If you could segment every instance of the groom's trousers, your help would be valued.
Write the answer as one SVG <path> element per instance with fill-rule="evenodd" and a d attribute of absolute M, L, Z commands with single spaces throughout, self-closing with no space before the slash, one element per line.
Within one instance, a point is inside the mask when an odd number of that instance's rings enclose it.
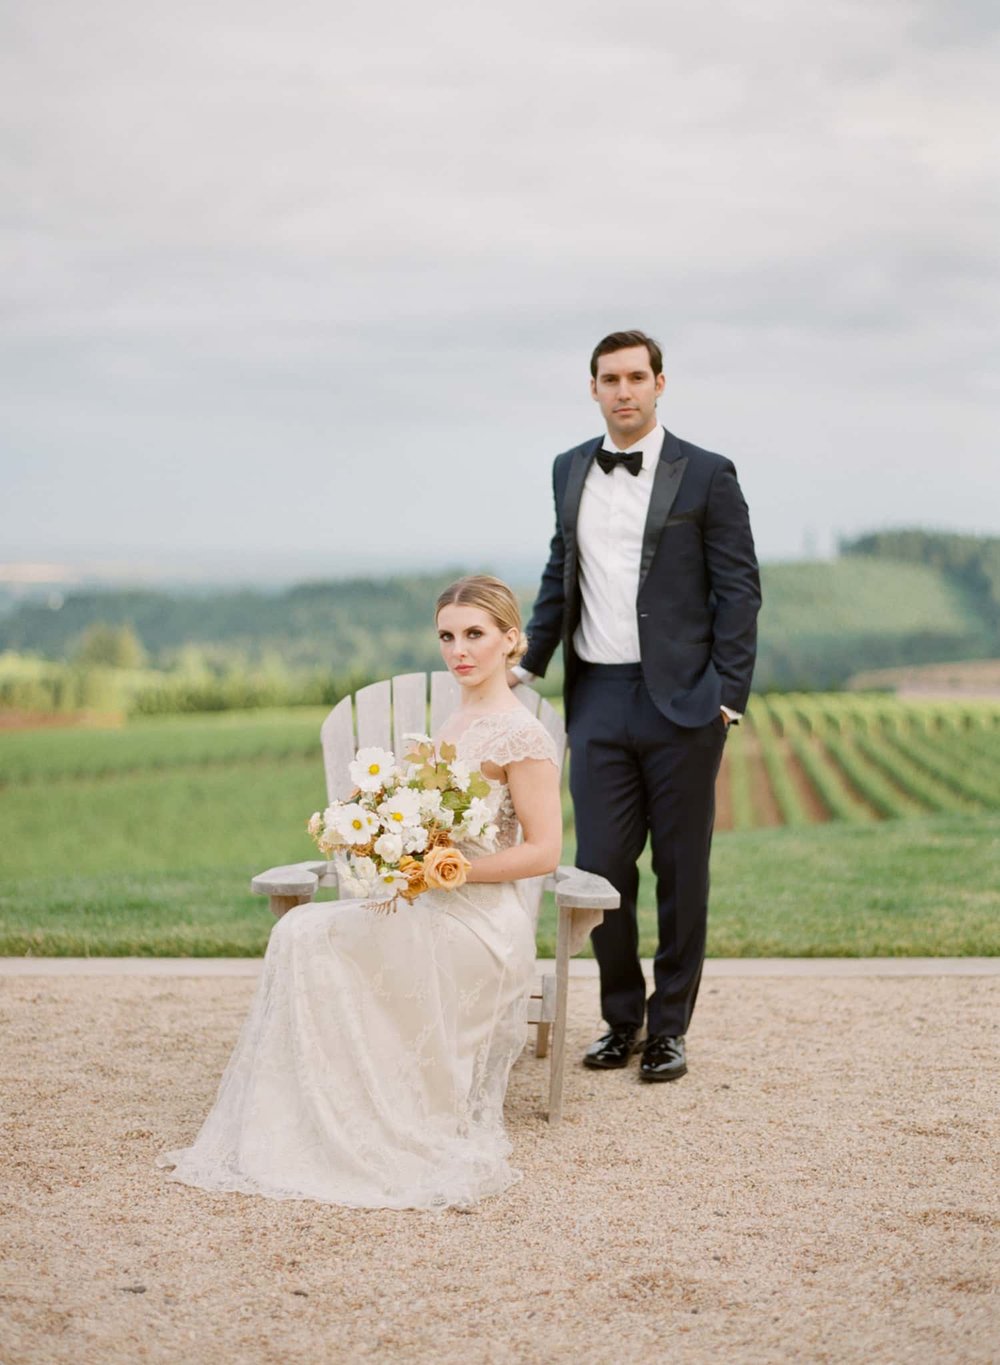
<path fill-rule="evenodd" d="M 621 909 L 609 912 L 591 937 L 600 969 L 602 1014 L 610 1028 L 640 1030 L 646 1017 L 648 1033 L 679 1037 L 687 1032 L 700 984 L 706 941 L 710 849 L 715 810 L 715 786 L 727 730 L 721 716 L 708 725 L 689 729 L 675 725 L 658 710 L 644 685 L 640 664 L 606 665 L 583 664 L 574 683 L 568 730 L 571 790 L 575 814 L 578 867 L 605 876 L 621 895 Z M 636 862 L 650 838 L 657 899 L 658 945 L 654 960 L 654 989 L 648 1000 L 639 956 L 636 905 L 639 876 Z"/>

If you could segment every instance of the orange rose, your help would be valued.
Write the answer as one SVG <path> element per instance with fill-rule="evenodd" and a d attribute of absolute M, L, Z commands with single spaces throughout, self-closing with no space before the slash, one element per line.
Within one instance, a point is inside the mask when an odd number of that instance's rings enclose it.
<path fill-rule="evenodd" d="M 427 886 L 434 889 L 451 890 L 459 888 L 466 882 L 470 863 L 458 849 L 452 846 L 438 846 L 431 849 L 426 855 L 423 861 L 423 873 Z"/>
<path fill-rule="evenodd" d="M 411 902 L 428 889 L 428 885 L 425 879 L 422 865 L 413 858 L 404 858 L 400 864 L 400 869 L 406 877 L 408 883 L 407 888 L 399 893 L 406 901 Z"/>

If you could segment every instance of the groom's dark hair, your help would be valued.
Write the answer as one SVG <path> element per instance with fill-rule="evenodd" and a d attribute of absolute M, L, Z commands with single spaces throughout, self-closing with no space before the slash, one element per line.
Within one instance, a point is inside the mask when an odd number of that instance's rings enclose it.
<path fill-rule="evenodd" d="M 639 330 L 631 330 L 612 333 L 601 340 L 594 350 L 591 358 L 590 367 L 592 377 L 597 378 L 598 361 L 601 356 L 631 347 L 644 346 L 648 351 L 652 371 L 655 377 L 662 373 L 663 361 L 661 348 L 655 340 Z"/>

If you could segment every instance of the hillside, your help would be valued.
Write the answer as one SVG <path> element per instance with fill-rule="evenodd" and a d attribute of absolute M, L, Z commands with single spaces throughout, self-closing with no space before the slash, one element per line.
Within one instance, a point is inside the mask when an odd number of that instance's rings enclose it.
<path fill-rule="evenodd" d="M 437 594 L 454 574 L 446 571 L 435 575 L 303 584 L 272 594 L 256 590 L 185 592 L 146 591 L 81 591 L 47 602 L 24 603 L 0 621 L 0 650 L 39 654 L 52 660 L 72 657 L 86 629 L 98 622 L 133 628 L 155 665 L 168 668 L 187 646 L 196 646 L 221 662 L 237 658 L 252 667 L 277 657 L 289 668 L 321 667 L 361 672 L 426 667 L 436 657 L 431 606 Z"/>
<path fill-rule="evenodd" d="M 0 621 L 0 653 L 79 663 L 86 632 L 99 624 L 132 629 L 148 666 L 155 670 L 275 677 L 306 672 L 362 677 L 430 667 L 438 661 L 430 612 L 436 594 L 456 571 L 415 576 L 308 583 L 270 594 L 259 590 L 151 591 L 78 591 L 15 605 Z M 831 561 L 764 565 L 762 572 L 764 599 L 755 687 L 759 691 L 839 688 L 857 672 L 1000 656 L 1000 539 L 913 532 L 878 533 L 844 545 L 840 557 Z M 523 604 L 529 607 L 535 584 L 520 584 Z M 547 685 L 558 686 L 558 668 L 552 669 Z"/>
<path fill-rule="evenodd" d="M 992 635 L 994 649 L 1000 653 L 1000 537 L 975 536 L 913 529 L 876 532 L 841 543 L 841 555 L 869 558 L 883 558 L 926 566 L 939 570 L 967 592 Z"/>
<path fill-rule="evenodd" d="M 991 653 L 992 633 L 972 592 L 940 569 L 873 556 L 857 556 L 825 562 L 766 565 L 762 568 L 763 607 L 759 624 L 759 649 L 755 690 L 836 688 L 860 670 L 979 657 Z"/>
<path fill-rule="evenodd" d="M 918 665 L 868 671 L 852 676 L 847 685 L 848 690 L 863 692 L 879 691 L 895 693 L 899 697 L 911 699 L 937 699 L 960 700 L 979 699 L 1000 700 L 1000 659 L 993 659 Z"/>

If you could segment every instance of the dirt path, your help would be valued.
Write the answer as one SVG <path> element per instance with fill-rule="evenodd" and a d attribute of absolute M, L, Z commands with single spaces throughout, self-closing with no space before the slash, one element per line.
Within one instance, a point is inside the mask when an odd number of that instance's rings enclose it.
<path fill-rule="evenodd" d="M 811 823 L 823 823 L 829 821 L 831 816 L 820 796 L 810 781 L 801 763 L 786 739 L 782 739 L 780 743 L 785 768 L 798 792 L 804 809 Z"/>
<path fill-rule="evenodd" d="M 745 723 L 745 733 L 739 737 L 745 745 L 749 768 L 755 827 L 776 827 L 784 823 L 764 764 L 759 737 L 752 727 L 752 722 Z"/>
<path fill-rule="evenodd" d="M 731 789 L 731 773 L 728 754 L 725 750 L 716 783 L 716 808 L 715 831 L 730 831 L 733 827 L 733 819 Z"/>
<path fill-rule="evenodd" d="M 125 724 L 124 713 L 109 713 L 85 711 L 62 713 L 24 711 L 13 708 L 0 709 L 0 730 L 33 730 L 59 728 L 121 729 Z"/>
<path fill-rule="evenodd" d="M 158 1150 L 192 1137 L 209 1104 L 255 983 L 241 978 L 64 977 L 2 979 L 5 1192 L 0 1217 L 0 1357 L 6 1365 L 129 1362 L 468 1362 L 787 1362 L 984 1362 L 994 1359 L 997 1323 L 992 1281 L 1000 1208 L 989 1161 L 1000 1099 L 995 1077 L 1000 978 L 706 979 L 690 1044 L 691 1074 L 675 1085 L 642 1087 L 631 1070 L 599 1076 L 570 1065 L 564 1126 L 552 1131 L 539 1114 L 545 1066 L 526 1055 L 514 1070 L 507 1118 L 523 1183 L 468 1215 L 370 1213 L 236 1196 L 211 1197 L 165 1182 L 152 1163 Z M 574 1059 L 596 1031 L 596 982 L 572 981 L 570 1055 Z"/>
<path fill-rule="evenodd" d="M 872 821 L 878 821 L 885 818 L 867 799 L 841 765 L 834 754 L 819 736 L 813 735 L 809 741 L 813 749 L 821 758 L 832 776 L 852 800 L 862 807 Z"/>

